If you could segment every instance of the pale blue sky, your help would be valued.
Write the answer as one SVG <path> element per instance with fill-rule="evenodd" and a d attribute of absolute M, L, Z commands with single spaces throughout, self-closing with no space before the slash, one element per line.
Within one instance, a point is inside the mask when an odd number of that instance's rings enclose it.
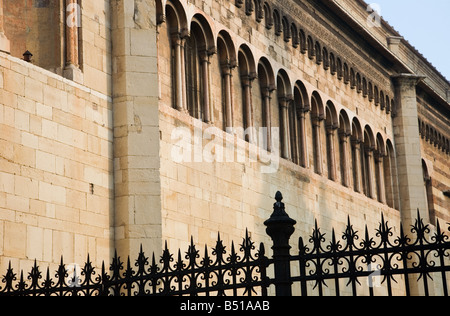
<path fill-rule="evenodd" d="M 450 0 L 366 0 L 367 3 L 376 3 L 380 6 L 382 17 L 402 35 L 413 46 L 450 81 Z"/>

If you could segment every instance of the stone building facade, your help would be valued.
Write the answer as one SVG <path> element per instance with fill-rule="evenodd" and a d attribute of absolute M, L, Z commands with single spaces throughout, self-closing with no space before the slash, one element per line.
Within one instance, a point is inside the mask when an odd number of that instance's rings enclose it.
<path fill-rule="evenodd" d="M 171 249 L 186 249 L 192 238 L 197 245 L 214 244 L 219 231 L 225 244 L 241 240 L 246 228 L 256 241 L 268 241 L 263 222 L 270 216 L 276 190 L 283 192 L 288 213 L 298 222 L 295 237 L 308 235 L 316 218 L 324 229 L 341 231 L 350 216 L 357 230 L 376 228 L 382 214 L 397 227 L 413 223 L 418 211 L 433 227 L 437 221 L 450 222 L 450 83 L 425 58 L 361 0 L 282 1 L 278 0 L 110 0 L 100 1 L 65 0 L 0 1 L 0 149 L 0 268 L 11 262 L 24 270 L 35 262 L 58 263 L 62 254 L 67 262 L 83 263 L 88 253 L 95 264 L 112 257 L 115 248 L 123 256 L 135 257 L 141 244 L 146 252 L 160 253 L 165 241 Z M 22 60 L 25 50 L 33 54 L 31 62 Z"/>

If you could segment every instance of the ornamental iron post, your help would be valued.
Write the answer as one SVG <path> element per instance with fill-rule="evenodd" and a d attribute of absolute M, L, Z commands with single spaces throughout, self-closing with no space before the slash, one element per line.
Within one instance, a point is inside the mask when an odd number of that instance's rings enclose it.
<path fill-rule="evenodd" d="M 295 230 L 294 226 L 297 222 L 290 218 L 288 214 L 285 211 L 285 205 L 282 203 L 283 197 L 281 193 L 277 191 L 275 198 L 277 202 L 274 205 L 274 212 L 268 220 L 264 222 L 267 234 L 272 238 L 273 244 L 272 248 L 273 252 L 275 278 L 274 283 L 276 287 L 276 296 L 292 296 L 292 285 L 290 269 L 290 251 L 291 247 L 289 243 L 289 240 Z"/>

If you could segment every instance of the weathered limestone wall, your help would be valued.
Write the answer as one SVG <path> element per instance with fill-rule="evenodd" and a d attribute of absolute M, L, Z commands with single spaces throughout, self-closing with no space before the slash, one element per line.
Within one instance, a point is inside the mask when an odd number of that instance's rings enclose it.
<path fill-rule="evenodd" d="M 122 257 L 130 256 L 136 259 L 141 245 L 146 253 L 161 253 L 161 212 L 159 146 L 158 95 L 157 53 L 155 11 L 155 2 L 150 0 L 135 1 L 131 0 L 111 1 L 111 10 L 113 18 L 112 31 L 112 38 L 114 49 L 113 59 L 114 139 L 115 206 L 115 215 L 114 220 L 116 247 Z"/>
<path fill-rule="evenodd" d="M 113 169 L 112 108 L 111 97 L 72 82 L 43 69 L 2 53 L 0 57 L 0 267 L 3 272 L 11 259 L 13 267 L 28 270 L 35 259 L 40 263 L 58 263 L 63 255 L 65 262 L 83 264 L 88 252 L 93 263 L 98 265 L 104 260 L 111 258 L 114 238 L 112 227 L 114 215 Z"/>
<path fill-rule="evenodd" d="M 208 243 L 214 245 L 219 231 L 226 244 L 242 238 L 247 227 L 257 240 L 267 240 L 263 223 L 270 215 L 276 191 L 280 190 L 284 195 L 288 213 L 298 221 L 296 234 L 293 239 L 310 234 L 316 217 L 321 227 L 330 232 L 333 227 L 339 232 L 344 228 L 349 214 L 357 230 L 363 231 L 366 222 L 372 231 L 379 221 L 382 213 L 399 227 L 400 212 L 353 190 L 352 179 L 349 188 L 342 186 L 340 164 L 336 165 L 336 181 L 329 180 L 324 126 L 320 140 L 322 151 L 322 176 L 314 172 L 313 144 L 311 120 L 309 112 L 306 119 L 307 169 L 281 158 L 276 173 L 267 174 L 261 173 L 262 162 L 249 162 L 249 146 L 254 151 L 260 148 L 244 142 L 241 134 L 229 141 L 223 131 L 223 103 L 222 78 L 217 54 L 210 56 L 210 97 L 212 122 L 207 124 L 175 109 L 177 104 L 173 97 L 174 82 L 171 75 L 174 66 L 171 62 L 170 33 L 167 28 L 168 19 L 159 26 L 158 49 L 158 63 L 161 92 L 160 96 L 161 168 L 162 240 L 168 240 L 172 249 L 187 249 L 191 235 L 196 243 Z M 342 109 L 348 114 L 350 122 L 356 117 L 363 128 L 368 124 L 375 135 L 380 134 L 385 141 L 394 138 L 391 116 L 377 104 L 359 91 L 329 71 L 288 42 L 261 23 L 256 22 L 254 14 L 247 16 L 242 8 L 236 8 L 234 1 L 204 1 L 187 4 L 181 1 L 189 22 L 197 13 L 204 16 L 216 39 L 223 29 L 231 36 L 236 56 L 242 43 L 249 48 L 257 65 L 262 56 L 268 60 L 276 77 L 280 70 L 286 72 L 292 86 L 299 80 L 305 85 L 309 99 L 315 90 L 320 96 L 324 105 L 329 101 L 333 102 L 338 115 Z M 235 155 L 233 162 L 174 162 L 173 151 L 178 152 L 179 135 L 173 133 L 184 128 L 192 137 L 192 148 L 194 152 L 194 138 L 196 131 L 201 133 L 210 127 L 219 143 L 234 149 L 234 155 L 239 150 L 245 151 L 246 162 L 238 162 Z M 370 69 L 370 74 L 385 91 L 393 97 L 394 87 L 388 74 L 377 63 L 367 64 L 355 51 L 345 48 L 352 58 L 347 56 L 347 60 L 361 69 Z M 232 70 L 233 126 L 243 127 L 243 90 L 238 68 Z M 257 78 L 252 84 L 251 90 L 254 127 L 263 127 L 261 85 Z M 273 91 L 271 103 L 271 121 L 273 127 L 280 127 L 280 107 L 277 91 Z M 331 32 L 326 34 L 326 44 L 339 52 L 338 34 Z M 308 18 L 308 28 L 325 33 L 324 26 Z M 334 142 L 336 160 L 338 156 L 339 142 L 336 135 Z M 225 150 L 222 157 L 232 156 L 232 150 Z M 203 150 L 212 139 L 203 138 Z"/>

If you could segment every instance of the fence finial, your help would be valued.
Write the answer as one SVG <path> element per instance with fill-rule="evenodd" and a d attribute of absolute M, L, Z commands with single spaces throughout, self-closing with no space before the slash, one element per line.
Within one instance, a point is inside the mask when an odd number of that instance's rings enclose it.
<path fill-rule="evenodd" d="M 275 283 L 277 296 L 291 296 L 292 292 L 291 287 L 292 282 L 290 279 L 290 264 L 289 260 L 291 247 L 289 243 L 289 239 L 295 230 L 294 226 L 297 222 L 288 216 L 285 210 L 285 205 L 281 202 L 283 198 L 281 192 L 277 192 L 275 198 L 277 202 L 274 205 L 274 211 L 270 218 L 263 223 L 267 226 L 266 230 L 267 234 L 272 238 L 273 244 L 272 248 L 273 252 L 273 257 L 275 260 L 275 277 L 276 281 Z"/>

